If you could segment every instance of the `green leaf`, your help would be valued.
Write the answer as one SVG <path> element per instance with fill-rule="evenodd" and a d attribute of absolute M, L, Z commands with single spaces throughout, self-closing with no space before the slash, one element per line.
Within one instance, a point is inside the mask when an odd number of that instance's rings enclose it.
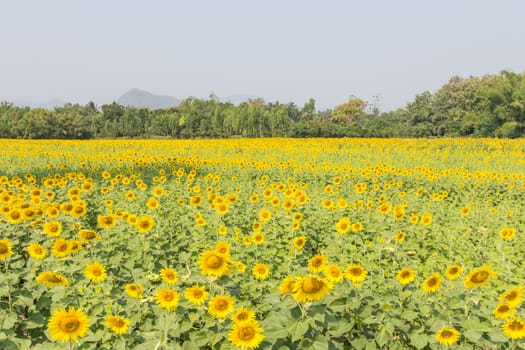
<path fill-rule="evenodd" d="M 351 331 L 354 325 L 353 321 L 339 321 L 337 325 L 334 330 L 329 330 L 329 334 L 335 337 L 339 337 Z"/>
<path fill-rule="evenodd" d="M 12 329 L 15 324 L 17 320 L 17 315 L 13 313 L 6 313 L 8 314 L 4 314 L 4 317 L 0 316 L 1 327 L 0 328 L 3 329 Z"/>
<path fill-rule="evenodd" d="M 391 335 L 389 334 L 385 331 L 381 331 L 376 335 L 375 339 L 377 343 L 380 347 L 382 347 L 391 339 Z"/>
<path fill-rule="evenodd" d="M 356 349 L 365 349 L 365 346 L 366 348 L 368 342 L 366 338 L 367 337 L 361 336 L 351 341 L 352 346 Z"/>
<path fill-rule="evenodd" d="M 412 345 L 416 348 L 419 349 L 423 349 L 428 343 L 428 339 L 426 335 L 418 333 L 412 333 L 410 336 L 410 340 Z"/>
<path fill-rule="evenodd" d="M 300 321 L 296 323 L 295 327 L 292 328 L 291 335 L 292 342 L 295 342 L 303 338 L 304 334 L 308 331 L 309 327 L 308 321 Z"/>
<path fill-rule="evenodd" d="M 46 319 L 40 314 L 33 314 L 27 318 L 23 323 L 26 329 L 32 329 L 42 327 L 46 324 Z"/>
<path fill-rule="evenodd" d="M 475 343 L 479 341 L 481 338 L 483 334 L 481 331 L 474 329 L 467 329 L 469 330 L 465 331 L 463 335 L 470 341 Z"/>
<path fill-rule="evenodd" d="M 503 333 L 499 332 L 494 332 L 488 334 L 491 340 L 491 341 L 496 342 L 504 342 L 508 341 L 508 339 Z"/>

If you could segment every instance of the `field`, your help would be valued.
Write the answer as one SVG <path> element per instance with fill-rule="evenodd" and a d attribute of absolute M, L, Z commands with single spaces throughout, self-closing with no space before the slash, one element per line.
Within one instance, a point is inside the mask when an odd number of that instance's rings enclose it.
<path fill-rule="evenodd" d="M 522 304 L 525 280 L 525 140 L 480 139 L 302 139 L 241 139 L 237 140 L 43 141 L 1 140 L 0 183 L 0 348 L 5 349 L 329 349 L 437 349 L 447 346 L 460 349 L 525 349 L 525 309 Z"/>

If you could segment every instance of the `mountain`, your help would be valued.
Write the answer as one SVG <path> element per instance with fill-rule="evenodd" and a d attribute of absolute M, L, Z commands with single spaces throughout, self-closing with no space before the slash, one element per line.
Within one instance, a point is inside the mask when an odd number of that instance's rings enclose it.
<path fill-rule="evenodd" d="M 120 104 L 125 106 L 138 107 L 145 107 L 153 109 L 159 109 L 177 106 L 180 102 L 177 98 L 170 96 L 156 95 L 144 90 L 136 89 L 132 89 L 118 98 L 116 102 Z"/>

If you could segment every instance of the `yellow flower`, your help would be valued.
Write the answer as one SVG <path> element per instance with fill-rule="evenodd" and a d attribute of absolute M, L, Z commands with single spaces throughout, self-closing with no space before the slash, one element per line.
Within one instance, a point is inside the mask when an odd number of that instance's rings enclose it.
<path fill-rule="evenodd" d="M 293 244 L 294 248 L 299 249 L 299 250 L 303 248 L 305 246 L 306 242 L 306 237 L 302 236 L 298 236 L 293 239 Z"/>
<path fill-rule="evenodd" d="M 331 291 L 332 285 L 328 281 L 323 278 L 315 276 L 300 277 L 294 284 L 293 294 L 293 298 L 297 301 L 302 303 L 311 301 L 320 300 Z"/>
<path fill-rule="evenodd" d="M 81 229 L 78 234 L 78 236 L 81 242 L 84 243 L 88 243 L 96 239 L 100 239 L 100 236 L 95 232 L 97 231 L 85 229 Z"/>
<path fill-rule="evenodd" d="M 126 333 L 131 323 L 128 319 L 122 317 L 110 315 L 105 316 L 105 323 L 107 327 L 111 329 L 114 333 L 118 334 L 122 334 Z"/>
<path fill-rule="evenodd" d="M 284 294 L 292 294 L 293 292 L 296 280 L 294 277 L 288 277 L 284 279 L 279 288 L 279 293 Z"/>
<path fill-rule="evenodd" d="M 139 298 L 139 299 L 143 297 L 142 290 L 143 290 L 143 286 L 141 284 L 133 283 L 129 283 L 125 285 L 125 290 L 129 297 L 134 298 Z"/>
<path fill-rule="evenodd" d="M 98 216 L 97 220 L 100 227 L 101 226 L 103 228 L 111 228 L 115 226 L 116 224 L 116 220 L 115 216 L 110 214 L 111 215 L 108 215 Z"/>
<path fill-rule="evenodd" d="M 89 319 L 85 313 L 81 310 L 76 310 L 72 307 L 69 307 L 67 312 L 64 308 L 54 311 L 48 323 L 48 327 L 52 339 L 62 342 L 69 342 L 71 341 L 76 342 L 78 338 L 86 335 L 89 328 Z"/>
<path fill-rule="evenodd" d="M 362 266 L 358 265 L 351 265 L 347 266 L 344 272 L 344 276 L 346 279 L 351 281 L 354 285 L 358 286 L 365 280 L 368 273 Z"/>
<path fill-rule="evenodd" d="M 192 304 L 197 305 L 202 305 L 207 298 L 208 296 L 208 292 L 206 292 L 205 288 L 197 285 L 193 285 L 193 286 L 186 289 L 184 293 L 185 298 Z"/>
<path fill-rule="evenodd" d="M 458 279 L 461 276 L 463 269 L 461 266 L 457 265 L 453 265 L 448 267 L 445 274 L 447 278 L 447 279 L 452 280 Z"/>
<path fill-rule="evenodd" d="M 44 223 L 43 228 L 45 234 L 51 237 L 56 237 L 60 235 L 62 231 L 62 224 L 59 222 L 48 222 Z"/>
<path fill-rule="evenodd" d="M 318 254 L 308 260 L 308 270 L 315 273 L 317 272 L 321 272 L 324 268 L 328 260 L 326 257 L 320 254 Z"/>
<path fill-rule="evenodd" d="M 520 339 L 525 337 L 525 322 L 521 319 L 519 317 L 515 317 L 511 319 L 510 319 L 503 325 L 502 330 L 503 328 L 503 333 L 508 337 L 512 339 Z"/>
<path fill-rule="evenodd" d="M 512 239 L 515 235 L 515 229 L 513 228 L 506 227 L 502 229 L 501 229 L 499 233 L 500 237 L 504 240 L 508 240 Z"/>
<path fill-rule="evenodd" d="M 505 303 L 501 304 L 500 304 L 494 309 L 493 313 L 495 318 L 500 319 L 506 319 L 512 316 L 515 312 L 515 308 L 509 304 Z"/>
<path fill-rule="evenodd" d="M 422 225 L 427 226 L 431 224 L 432 222 L 432 214 L 428 213 L 424 213 L 421 217 L 421 223 Z"/>
<path fill-rule="evenodd" d="M 406 236 L 407 235 L 403 232 L 401 231 L 397 233 L 396 232 L 395 239 L 396 241 L 400 243 L 404 241 Z"/>
<path fill-rule="evenodd" d="M 416 272 L 413 270 L 406 268 L 401 269 L 396 276 L 396 277 L 400 284 L 405 285 L 406 285 L 412 282 L 416 277 Z"/>
<path fill-rule="evenodd" d="M 235 346 L 243 350 L 248 349 L 253 349 L 257 348 L 264 339 L 264 335 L 262 335 L 263 330 L 256 321 L 243 321 L 235 324 L 233 328 L 228 334 L 228 338 L 231 343 Z"/>
<path fill-rule="evenodd" d="M 234 311 L 234 301 L 230 296 L 226 295 L 217 295 L 209 301 L 208 306 L 208 313 L 213 316 L 219 319 L 225 319 L 228 315 Z"/>
<path fill-rule="evenodd" d="M 215 250 L 215 251 L 220 254 L 226 257 L 228 257 L 230 252 L 230 245 L 226 242 L 220 241 L 216 243 Z"/>
<path fill-rule="evenodd" d="M 149 198 L 146 204 L 147 208 L 152 209 L 157 209 L 160 205 L 158 201 L 154 198 Z"/>
<path fill-rule="evenodd" d="M 52 254 L 57 257 L 65 257 L 69 252 L 70 245 L 69 245 L 68 241 L 62 238 L 60 238 L 55 240 L 52 247 Z"/>
<path fill-rule="evenodd" d="M 85 267 L 84 272 L 85 277 L 91 281 L 96 283 L 101 282 L 105 280 L 107 276 L 106 273 L 104 266 L 97 262 L 93 262 L 95 263 L 90 264 Z"/>
<path fill-rule="evenodd" d="M 516 307 L 521 304 L 521 303 L 523 299 L 523 286 L 519 285 L 521 286 L 519 286 L 508 291 L 501 295 L 499 299 L 500 302 L 509 304 L 510 305 L 514 307 Z"/>
<path fill-rule="evenodd" d="M 38 282 L 48 287 L 63 286 L 68 286 L 69 282 L 67 278 L 61 274 L 57 272 L 47 271 L 43 272 L 41 272 L 36 278 L 37 282 Z"/>
<path fill-rule="evenodd" d="M 469 273 L 463 282 L 466 287 L 470 289 L 475 288 L 481 286 L 486 283 L 491 276 L 495 276 L 495 273 L 491 269 L 491 267 L 487 266 L 486 267 L 478 268 Z"/>
<path fill-rule="evenodd" d="M 27 251 L 28 253 L 31 258 L 38 260 L 45 258 L 45 257 L 47 253 L 44 247 L 38 243 L 32 243 L 28 246 Z M 0 255 L 1 253 L 1 246 L 0 248 Z"/>
<path fill-rule="evenodd" d="M 270 274 L 269 268 L 263 263 L 259 263 L 255 265 L 252 271 L 252 272 L 256 279 L 263 280 L 268 278 Z"/>
<path fill-rule="evenodd" d="M 155 224 L 154 220 L 151 216 L 147 215 L 144 215 L 137 219 L 135 226 L 138 232 L 141 233 L 146 233 L 150 231 L 154 226 Z"/>
<path fill-rule="evenodd" d="M 199 262 L 201 270 L 204 275 L 209 276 L 221 277 L 228 272 L 228 260 L 226 256 L 215 251 L 215 250 L 206 251 L 201 254 Z"/>
<path fill-rule="evenodd" d="M 5 260 L 12 255 L 12 246 L 9 240 L 5 239 L 0 239 L 0 260 Z"/>
<path fill-rule="evenodd" d="M 259 245 L 263 244 L 265 239 L 265 235 L 264 234 L 260 232 L 256 232 L 252 237 L 252 240 L 255 245 Z"/>
<path fill-rule="evenodd" d="M 268 209 L 262 209 L 259 213 L 259 218 L 262 222 L 266 222 L 270 220 L 272 215 Z"/>
<path fill-rule="evenodd" d="M 159 289 L 156 293 L 155 300 L 158 305 L 169 312 L 174 311 L 177 309 L 180 297 L 177 292 L 170 289 Z"/>
<path fill-rule="evenodd" d="M 344 275 L 340 268 L 336 265 L 330 265 L 325 267 L 323 272 L 326 277 L 333 283 L 339 283 L 343 281 Z"/>
<path fill-rule="evenodd" d="M 343 235 L 348 233 L 348 232 L 351 228 L 351 224 L 350 220 L 346 217 L 344 217 L 339 220 L 336 225 L 336 229 L 338 233 Z"/>
<path fill-rule="evenodd" d="M 439 288 L 443 280 L 443 279 L 439 273 L 434 273 L 429 277 L 425 280 L 422 286 L 423 291 L 427 293 L 431 293 L 436 292 Z"/>
<path fill-rule="evenodd" d="M 246 308 L 240 308 L 235 312 L 231 318 L 234 323 L 237 323 L 247 321 L 254 321 L 255 319 L 255 312 Z"/>
<path fill-rule="evenodd" d="M 175 285 L 178 281 L 178 276 L 177 272 L 170 268 L 162 268 L 160 271 L 160 276 L 164 282 L 168 285 Z"/>
<path fill-rule="evenodd" d="M 436 336 L 436 340 L 441 344 L 446 346 L 455 344 L 459 339 L 460 333 L 456 330 L 453 328 L 442 328 L 437 332 Z"/>

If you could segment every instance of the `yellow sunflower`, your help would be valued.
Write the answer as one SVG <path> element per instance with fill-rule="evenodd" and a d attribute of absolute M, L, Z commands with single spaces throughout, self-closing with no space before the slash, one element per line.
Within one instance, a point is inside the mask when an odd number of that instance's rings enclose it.
<path fill-rule="evenodd" d="M 235 312 L 231 318 L 234 323 L 237 323 L 247 321 L 255 321 L 255 312 L 246 308 L 240 308 Z"/>
<path fill-rule="evenodd" d="M 78 234 L 78 236 L 81 242 L 84 243 L 88 243 L 96 239 L 100 239 L 100 236 L 95 232 L 97 231 L 85 229 L 81 229 Z"/>
<path fill-rule="evenodd" d="M 8 258 L 12 255 L 12 246 L 10 241 L 6 239 L 0 239 L 0 260 L 5 260 Z"/>
<path fill-rule="evenodd" d="M 306 242 L 306 237 L 302 236 L 298 236 L 293 239 L 293 244 L 294 248 L 298 249 L 299 250 L 303 248 L 305 246 Z"/>
<path fill-rule="evenodd" d="M 358 286 L 365 280 L 368 273 L 362 266 L 358 265 L 351 265 L 347 266 L 344 272 L 344 276 L 346 279 L 351 281 L 354 285 Z"/>
<path fill-rule="evenodd" d="M 326 257 L 321 254 L 318 254 L 308 260 L 308 270 L 315 273 L 320 272 L 324 269 L 328 260 Z"/>
<path fill-rule="evenodd" d="M 234 301 L 230 296 L 226 295 L 217 295 L 210 300 L 208 304 L 208 313 L 214 317 L 221 319 L 225 319 L 228 315 L 234 311 Z"/>
<path fill-rule="evenodd" d="M 292 292 L 295 300 L 299 302 L 306 302 L 318 300 L 322 299 L 326 295 L 330 292 L 332 288 L 332 284 L 323 278 L 315 276 L 300 277 L 294 284 L 294 288 Z"/>
<path fill-rule="evenodd" d="M 270 273 L 270 271 L 268 267 L 263 263 L 257 263 L 254 267 L 252 271 L 252 272 L 256 279 L 261 280 L 267 279 L 269 277 Z"/>
<path fill-rule="evenodd" d="M 266 222 L 270 220 L 272 215 L 268 209 L 262 209 L 259 213 L 258 217 L 262 222 Z"/>
<path fill-rule="evenodd" d="M 502 228 L 499 233 L 500 237 L 504 240 L 508 240 L 512 239 L 515 235 L 515 230 L 514 228 L 504 227 L 506 228 Z"/>
<path fill-rule="evenodd" d="M 424 213 L 421 217 L 421 223 L 422 225 L 427 226 L 431 224 L 432 222 L 432 214 L 428 213 Z"/>
<path fill-rule="evenodd" d="M 263 330 L 256 321 L 243 321 L 245 322 L 240 322 L 234 325 L 233 329 L 228 333 L 228 338 L 231 343 L 235 346 L 243 350 L 248 349 L 253 349 L 257 348 L 264 339 Z"/>
<path fill-rule="evenodd" d="M 41 272 L 36 278 L 37 282 L 41 283 L 47 287 L 64 286 L 68 286 L 69 282 L 67 278 L 61 274 L 57 272 L 47 271 L 43 272 Z"/>
<path fill-rule="evenodd" d="M 495 276 L 495 273 L 492 271 L 490 266 L 487 266 L 475 269 L 469 273 L 463 282 L 466 287 L 470 289 L 478 287 L 484 285 L 488 280 L 491 276 Z"/>
<path fill-rule="evenodd" d="M 36 260 L 38 260 L 42 259 L 46 257 L 47 253 L 44 247 L 38 243 L 32 243 L 28 246 L 27 251 L 30 257 Z M 0 250 L 1 252 L 1 247 Z"/>
<path fill-rule="evenodd" d="M 214 250 L 206 251 L 200 255 L 199 263 L 201 270 L 204 275 L 209 276 L 221 277 L 228 272 L 228 260 L 225 255 L 221 254 Z"/>
<path fill-rule="evenodd" d="M 107 315 L 104 320 L 107 327 L 111 329 L 114 333 L 118 334 L 122 334 L 126 333 L 131 323 L 130 320 L 127 319 L 119 316 Z"/>
<path fill-rule="evenodd" d="M 197 305 L 202 305 L 207 298 L 208 297 L 208 293 L 205 289 L 204 287 L 201 287 L 197 285 L 193 285 L 193 286 L 186 289 L 184 293 L 185 298 L 192 304 Z"/>
<path fill-rule="evenodd" d="M 257 232 L 253 234 L 252 239 L 253 243 L 256 245 L 260 245 L 264 243 L 265 239 L 265 235 L 261 232 Z"/>
<path fill-rule="evenodd" d="M 105 280 L 107 276 L 106 273 L 104 266 L 97 262 L 95 262 L 88 265 L 84 268 L 84 274 L 87 279 L 91 281 L 96 283 L 101 282 Z"/>
<path fill-rule="evenodd" d="M 106 215 L 98 216 L 97 221 L 100 227 L 108 229 L 114 227 L 116 224 L 116 218 L 114 215 L 108 214 L 110 215 Z"/>
<path fill-rule="evenodd" d="M 395 240 L 399 243 L 403 242 L 404 241 L 406 236 L 405 232 L 399 231 L 401 232 L 396 233 L 395 238 Z"/>
<path fill-rule="evenodd" d="M 514 315 L 515 311 L 514 307 L 506 303 L 502 303 L 504 304 L 500 304 L 494 309 L 493 313 L 495 318 L 500 319 L 506 319 Z"/>
<path fill-rule="evenodd" d="M 164 282 L 168 285 L 175 285 L 178 281 L 178 276 L 177 272 L 170 268 L 162 268 L 160 271 L 160 276 Z"/>
<path fill-rule="evenodd" d="M 436 340 L 441 344 L 446 346 L 455 344 L 459 339 L 460 333 L 456 330 L 453 328 L 442 328 L 437 332 L 436 336 Z"/>
<path fill-rule="evenodd" d="M 515 318 L 510 319 L 503 325 L 502 330 L 503 328 L 503 333 L 508 337 L 512 339 L 520 339 L 525 337 L 525 323 L 522 319 L 518 317 L 513 317 Z"/>
<path fill-rule="evenodd" d="M 453 265 L 448 267 L 445 274 L 447 279 L 452 280 L 458 279 L 461 276 L 463 269 L 461 266 L 457 265 Z"/>
<path fill-rule="evenodd" d="M 340 268 L 336 265 L 330 265 L 325 267 L 323 272 L 326 277 L 333 283 L 339 283 L 343 281 L 344 275 Z"/>
<path fill-rule="evenodd" d="M 125 290 L 129 297 L 134 298 L 139 298 L 139 299 L 143 297 L 142 290 L 143 292 L 143 287 L 141 284 L 133 283 L 129 283 L 125 285 Z"/>
<path fill-rule="evenodd" d="M 292 294 L 295 286 L 296 279 L 293 277 L 286 277 L 282 282 L 279 288 L 279 293 L 282 294 Z"/>
<path fill-rule="evenodd" d="M 519 286 L 508 291 L 501 295 L 499 299 L 500 302 L 509 304 L 511 306 L 516 307 L 521 304 L 521 303 L 523 299 L 523 286 L 519 285 L 521 286 Z"/>
<path fill-rule="evenodd" d="M 72 307 L 69 307 L 67 311 L 63 308 L 54 311 L 48 323 L 48 327 L 52 339 L 62 342 L 78 341 L 77 339 L 86 335 L 89 329 L 89 323 L 90 321 L 86 314 L 81 310 L 76 310 Z"/>
<path fill-rule="evenodd" d="M 224 256 L 229 256 L 230 250 L 231 249 L 229 244 L 228 243 L 223 241 L 218 241 L 215 247 L 215 251 Z"/>
<path fill-rule="evenodd" d="M 69 251 L 70 246 L 68 241 L 62 238 L 57 238 L 59 239 L 56 239 L 52 246 L 52 254 L 57 257 L 62 258 L 60 257 L 64 257 L 69 254 L 70 250 Z"/>
<path fill-rule="evenodd" d="M 177 309 L 180 297 L 177 292 L 170 289 L 159 289 L 156 293 L 155 300 L 158 305 L 169 312 L 174 311 Z"/>
<path fill-rule="evenodd" d="M 431 293 L 436 292 L 439 288 L 443 280 L 443 279 L 439 273 L 434 273 L 424 281 L 422 287 L 423 291 L 427 293 Z"/>
<path fill-rule="evenodd" d="M 337 222 L 336 226 L 336 230 L 338 233 L 343 235 L 348 233 L 351 228 L 351 224 L 350 220 L 346 217 L 344 217 Z"/>
<path fill-rule="evenodd" d="M 144 215 L 140 217 L 136 220 L 135 226 L 136 228 L 139 233 L 146 233 L 148 232 L 154 227 L 155 223 L 154 219 L 150 216 L 148 215 Z"/>
<path fill-rule="evenodd" d="M 45 222 L 43 226 L 43 229 L 44 233 L 50 237 L 56 237 L 60 235 L 62 231 L 62 226 L 61 222 Z"/>
<path fill-rule="evenodd" d="M 160 203 L 156 200 L 158 199 L 153 198 L 149 198 L 146 204 L 147 208 L 152 209 L 157 209 L 160 205 Z"/>
<path fill-rule="evenodd" d="M 416 277 L 416 272 L 413 270 L 406 268 L 401 269 L 396 276 L 396 277 L 400 284 L 405 285 L 406 285 L 412 282 Z"/>

